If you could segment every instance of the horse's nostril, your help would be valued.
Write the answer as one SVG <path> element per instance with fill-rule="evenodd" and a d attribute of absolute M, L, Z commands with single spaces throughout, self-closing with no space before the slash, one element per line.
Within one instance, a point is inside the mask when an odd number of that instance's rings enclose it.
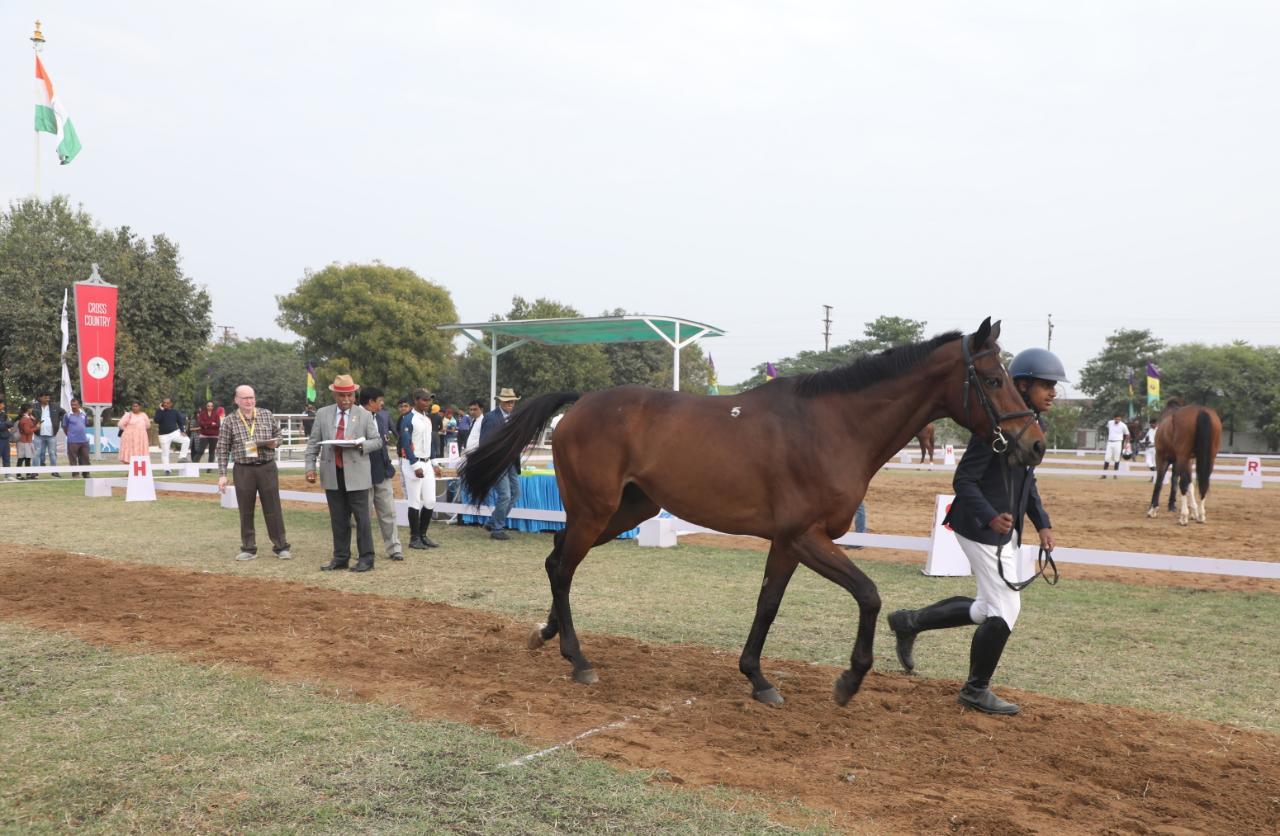
<path fill-rule="evenodd" d="M 1036 441 L 1033 445 L 1033 450 L 1036 455 L 1041 456 L 1045 453 L 1045 444 L 1041 441 Z"/>

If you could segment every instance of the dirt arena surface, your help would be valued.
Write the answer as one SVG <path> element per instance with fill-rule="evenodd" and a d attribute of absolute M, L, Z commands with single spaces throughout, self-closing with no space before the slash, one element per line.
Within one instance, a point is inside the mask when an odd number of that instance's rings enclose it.
<path fill-rule="evenodd" d="M 850 706 L 841 710 L 829 699 L 836 668 L 770 660 L 766 669 L 789 701 L 781 710 L 755 704 L 737 670 L 736 654 L 695 647 L 655 647 L 624 638 L 586 635 L 602 681 L 592 687 L 575 686 L 555 649 L 525 650 L 529 626 L 500 616 L 421 601 L 345 593 L 282 582 L 147 567 L 55 552 L 9 548 L 0 555 L 0 610 L 5 617 L 47 629 L 65 630 L 93 644 L 170 652 L 203 663 L 232 663 L 280 680 L 316 683 L 357 699 L 399 704 L 421 717 L 448 718 L 519 737 L 534 746 L 558 744 L 608 723 L 625 723 L 578 741 L 575 749 L 623 766 L 659 770 L 660 780 L 689 785 L 723 784 L 834 813 L 838 825 L 858 833 L 1272 833 L 1280 829 L 1280 738 L 1201 721 L 1119 707 L 1083 704 L 1007 688 L 1001 692 L 1024 706 L 1017 718 L 994 718 L 961 709 L 953 703 L 956 684 L 873 671 Z M 511 768 L 538 769 L 537 762 Z"/>

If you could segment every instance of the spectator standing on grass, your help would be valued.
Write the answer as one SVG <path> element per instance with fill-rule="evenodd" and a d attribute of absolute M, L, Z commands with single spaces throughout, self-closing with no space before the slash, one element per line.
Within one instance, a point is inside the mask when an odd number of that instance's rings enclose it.
<path fill-rule="evenodd" d="M 316 406 L 312 403 L 307 403 L 304 409 L 303 417 L 301 418 L 301 422 L 304 435 L 309 438 L 313 428 L 316 414 Z"/>
<path fill-rule="evenodd" d="M 429 418 L 432 428 L 430 458 L 437 459 L 443 455 L 442 451 L 443 429 L 443 417 L 439 403 L 433 403 L 430 408 L 429 414 Z"/>
<path fill-rule="evenodd" d="M 11 432 L 14 426 L 10 421 L 3 396 L 0 394 L 0 467 L 7 468 L 11 466 L 10 452 Z M 4 477 L 4 481 L 14 481 L 14 477 L 7 473 Z"/>
<path fill-rule="evenodd" d="M 1034 467 L 1016 467 L 977 436 L 972 436 L 952 479 L 956 495 L 944 522 L 952 528 L 977 580 L 977 598 L 950 597 L 918 610 L 898 610 L 888 615 L 888 625 L 895 635 L 897 656 L 906 673 L 914 670 L 913 645 L 919 632 L 943 628 L 978 625 L 971 642 L 969 676 L 957 699 L 960 704 L 996 715 L 1018 714 L 1019 706 L 1002 700 L 990 690 L 990 682 L 1020 611 L 1020 587 L 1015 585 L 1024 518 L 1029 516 L 1038 531 L 1040 547 L 1050 553 L 1055 545 L 1050 519 L 1041 502 L 1035 482 Z M 1067 379 L 1061 359 L 1047 350 L 1035 348 L 1020 352 L 1009 365 L 1009 373 L 1024 401 L 1037 415 L 1051 408 L 1056 392 L 1056 384 Z"/>
<path fill-rule="evenodd" d="M 379 436 L 384 439 L 384 445 L 370 455 L 371 477 L 372 487 L 370 493 L 370 513 L 376 516 L 388 560 L 403 561 L 402 547 L 397 530 L 395 500 L 392 480 L 397 472 L 391 463 L 386 440 L 390 434 L 389 419 L 384 406 L 384 393 L 376 387 L 369 387 L 362 390 L 360 395 L 361 405 L 374 416 Z"/>
<path fill-rule="evenodd" d="M 263 515 L 275 555 L 283 561 L 292 558 L 282 515 L 276 457 L 281 435 L 280 425 L 269 410 L 256 408 L 256 394 L 252 387 L 243 384 L 235 389 L 236 410 L 232 415 L 223 419 L 216 450 L 219 473 L 218 488 L 220 493 L 226 493 L 228 463 L 234 461 L 233 477 L 241 530 L 241 550 L 236 559 L 242 561 L 254 560 L 257 555 L 254 509 L 256 500 L 261 499 Z"/>
<path fill-rule="evenodd" d="M 66 433 L 68 462 L 72 465 L 89 466 L 89 442 L 87 428 L 87 414 L 83 412 L 81 403 L 78 398 L 72 398 L 70 402 L 71 410 L 63 416 L 62 427 Z M 80 474 L 85 478 L 89 478 L 89 472 L 85 471 Z"/>
<path fill-rule="evenodd" d="M 466 444 L 472 424 L 472 417 L 470 414 L 470 407 L 464 410 L 458 410 L 456 414 L 457 430 L 459 449 L 460 453 L 465 450 Z"/>
<path fill-rule="evenodd" d="M 458 441 L 458 422 L 454 415 L 453 409 L 449 408 L 444 411 L 443 424 L 443 438 L 441 456 L 443 457 L 449 455 L 450 444 L 456 444 Z"/>
<path fill-rule="evenodd" d="M 17 467 L 31 467 L 34 455 L 34 438 L 38 425 L 32 413 L 31 405 L 24 405 L 20 408 L 16 425 L 18 434 L 17 447 Z M 35 474 L 20 475 L 18 480 L 33 480 L 39 477 Z"/>
<path fill-rule="evenodd" d="M 518 460 L 500 477 L 495 487 L 497 495 L 493 514 L 486 525 L 492 539 L 501 540 L 511 539 L 506 530 L 508 515 L 515 502 L 519 497 L 519 465 Z M 505 426 L 519 398 L 511 388 L 502 388 L 497 398 L 498 407 L 484 415 L 479 435 L 479 443 L 496 434 Z"/>
<path fill-rule="evenodd" d="M 482 433 L 481 429 L 484 416 L 484 408 L 479 400 L 474 400 L 467 406 L 468 416 L 471 420 L 463 451 L 464 456 L 479 445 Z"/>
<path fill-rule="evenodd" d="M 349 569 L 354 572 L 367 572 L 374 568 L 375 551 L 372 535 L 369 494 L 372 489 L 371 454 L 384 446 L 374 417 L 356 402 L 358 386 L 350 375 L 337 375 L 329 387 L 335 402 L 318 410 L 306 452 L 306 481 L 314 484 L 318 478 L 324 488 L 330 517 L 333 545 L 333 556 L 329 564 L 321 567 L 322 571 Z M 351 520 L 355 517 L 358 560 L 354 567 L 349 566 L 351 551 Z"/>
<path fill-rule="evenodd" d="M 38 404 L 33 413 L 38 428 L 34 441 L 39 466 L 44 466 L 46 461 L 46 452 L 49 466 L 57 467 L 57 453 L 56 437 L 64 412 L 61 407 L 50 402 L 50 392 L 41 392 L 38 397 Z M 52 476 L 59 479 L 61 474 L 54 472 Z"/>
<path fill-rule="evenodd" d="M 208 401 L 196 414 L 197 432 L 192 460 L 198 462 L 207 449 L 209 463 L 214 462 L 217 444 L 220 433 L 222 419 L 212 401 Z"/>
<path fill-rule="evenodd" d="M 187 418 L 182 412 L 174 408 L 172 398 L 165 398 L 155 416 L 162 466 L 167 468 L 170 464 L 171 446 L 176 443 L 179 447 L 179 462 L 187 459 L 190 446 L 190 439 L 186 433 L 187 425 Z"/>
<path fill-rule="evenodd" d="M 151 425 L 151 420 L 143 410 L 140 401 L 133 401 L 130 410 L 118 420 L 119 434 L 119 462 L 129 464 L 132 456 L 149 457 L 149 442 L 148 431 Z"/>

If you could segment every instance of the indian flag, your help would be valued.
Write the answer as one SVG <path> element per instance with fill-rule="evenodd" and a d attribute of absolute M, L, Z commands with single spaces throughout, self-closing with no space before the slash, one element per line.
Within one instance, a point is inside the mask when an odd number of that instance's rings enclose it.
<path fill-rule="evenodd" d="M 53 85 L 38 55 L 36 61 L 37 99 L 35 107 L 35 130 L 55 134 L 58 139 L 57 151 L 61 164 L 66 165 L 74 159 L 81 149 L 81 144 L 72 123 L 67 116 L 55 93 Z"/>

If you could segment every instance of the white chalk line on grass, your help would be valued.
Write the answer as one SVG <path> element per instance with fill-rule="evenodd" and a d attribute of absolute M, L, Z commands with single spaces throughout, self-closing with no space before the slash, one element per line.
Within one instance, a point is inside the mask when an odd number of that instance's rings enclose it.
<path fill-rule="evenodd" d="M 545 749 L 527 754 L 505 764 L 501 764 L 500 768 L 520 767 L 558 751 L 570 747 L 582 740 L 606 732 L 622 728 L 646 715 L 642 713 L 625 717 L 621 720 L 611 722 L 583 732 L 568 740 Z M 669 704 L 658 710 L 657 713 L 664 713 L 682 705 L 687 706 L 692 705 L 696 702 L 696 698 L 690 698 L 679 702 Z"/>

